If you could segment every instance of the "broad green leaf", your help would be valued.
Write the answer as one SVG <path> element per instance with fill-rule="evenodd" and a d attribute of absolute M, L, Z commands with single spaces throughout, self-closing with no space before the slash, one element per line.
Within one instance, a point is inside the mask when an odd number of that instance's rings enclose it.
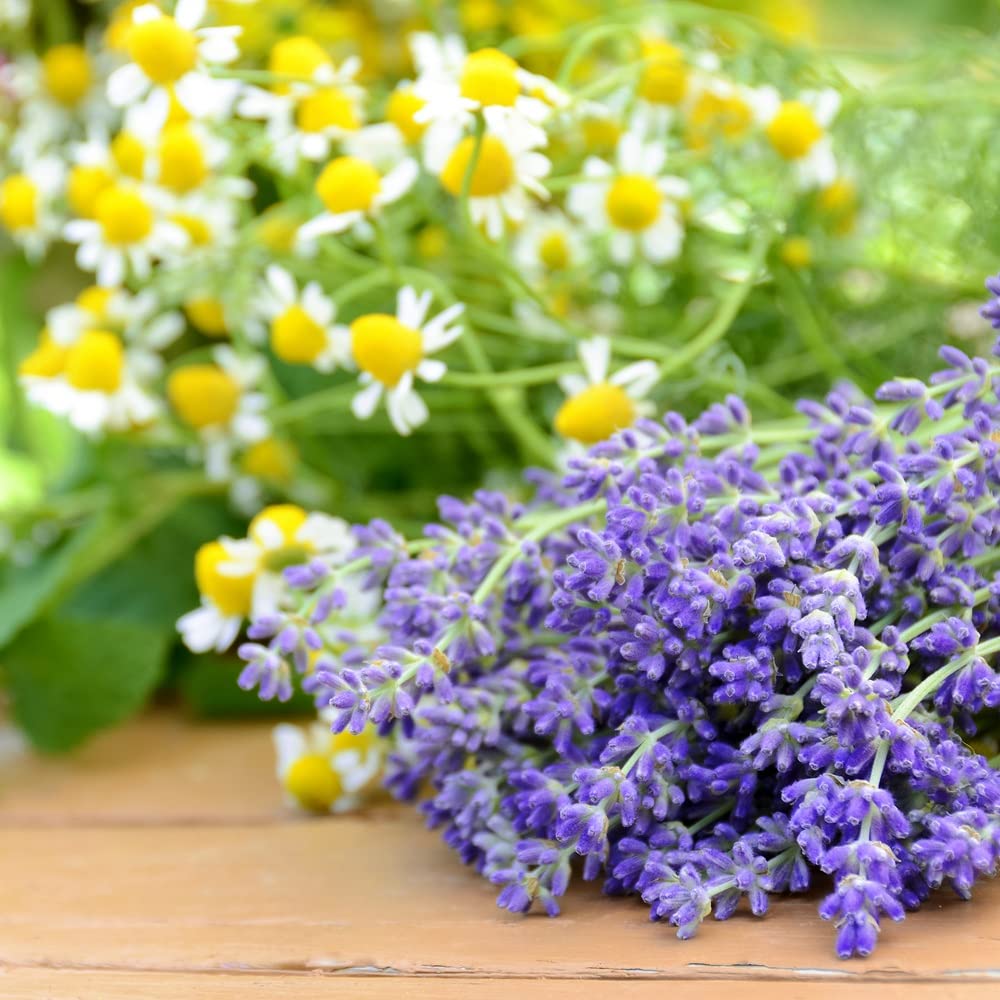
<path fill-rule="evenodd" d="M 103 533 L 106 525 L 103 518 L 96 517 L 88 521 L 54 549 L 28 566 L 20 567 L 9 565 L 0 573 L 0 649 L 9 641 L 55 600 L 60 592 L 71 580 L 81 560 L 86 557 Z"/>
<path fill-rule="evenodd" d="M 45 751 L 68 751 L 102 728 L 119 723 L 139 709 L 146 701 L 164 673 L 169 641 L 167 632 L 128 622 L 49 616 L 28 628 L 0 655 L 15 718 L 35 745 Z"/>

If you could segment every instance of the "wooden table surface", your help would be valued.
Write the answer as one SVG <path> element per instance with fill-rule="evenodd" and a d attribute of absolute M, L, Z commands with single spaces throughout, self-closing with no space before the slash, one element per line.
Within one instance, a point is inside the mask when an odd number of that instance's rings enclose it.
<path fill-rule="evenodd" d="M 268 726 L 259 724 L 196 724 L 162 710 L 102 738 L 67 760 L 16 756 L 0 763 L 0 998 L 50 997 L 113 1000 L 120 998 L 405 998 L 671 998 L 788 998 L 1000 997 L 1000 883 L 985 884 L 970 905 L 944 894 L 900 926 L 889 924 L 874 958 L 843 963 L 834 956 L 832 929 L 817 917 L 815 899 L 780 899 L 764 920 L 741 914 L 724 923 L 708 922 L 693 941 L 678 942 L 670 928 L 650 923 L 638 901 L 604 899 L 593 886 L 577 886 L 559 919 L 513 916 L 495 908 L 493 888 L 459 862 L 412 810 L 386 805 L 352 816 L 312 819 L 289 814 L 274 783 Z"/>

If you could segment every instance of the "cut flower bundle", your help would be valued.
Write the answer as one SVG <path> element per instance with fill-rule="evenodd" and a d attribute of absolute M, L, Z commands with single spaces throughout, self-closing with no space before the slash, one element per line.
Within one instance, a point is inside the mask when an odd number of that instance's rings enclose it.
<path fill-rule="evenodd" d="M 518 912 L 539 904 L 554 915 L 578 858 L 583 879 L 600 879 L 607 894 L 636 894 L 687 939 L 707 916 L 725 920 L 746 896 L 753 914 L 763 914 L 773 894 L 827 886 L 819 914 L 835 924 L 841 957 L 871 953 L 884 916 L 897 921 L 943 884 L 968 897 L 977 876 L 994 874 L 1000 854 L 1000 771 L 972 748 L 977 714 L 1000 705 L 1000 679 L 989 663 L 1000 648 L 999 364 L 944 347 L 945 369 L 925 383 L 903 378 L 884 384 L 873 404 L 842 388 L 820 403 L 802 402 L 803 419 L 754 428 L 744 404 L 730 397 L 689 424 L 676 414 L 639 424 L 571 461 L 564 479 L 533 472 L 530 501 L 482 491 L 469 503 L 442 497 L 439 522 L 409 544 L 382 521 L 354 528 L 355 551 L 288 570 L 284 611 L 257 619 L 243 648 L 244 684 L 284 696 L 296 671 L 338 731 L 374 724 L 394 737 L 387 784 L 402 799 L 432 792 L 421 808 L 459 854 L 500 888 L 499 905 Z M 355 590 L 380 595 L 374 627 L 359 620 Z"/>

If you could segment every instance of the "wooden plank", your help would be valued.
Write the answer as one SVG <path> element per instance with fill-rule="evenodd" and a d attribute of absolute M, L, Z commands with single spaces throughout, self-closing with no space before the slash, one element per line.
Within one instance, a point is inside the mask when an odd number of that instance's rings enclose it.
<path fill-rule="evenodd" d="M 603 898 L 592 886 L 576 886 L 560 919 L 513 916 L 495 908 L 492 888 L 468 869 L 409 811 L 265 825 L 9 829 L 0 832 L 0 880 L 5 902 L 0 912 L 0 964 L 66 966 L 181 972 L 204 970 L 293 971 L 322 970 L 341 974 L 569 979 L 845 982 L 917 980 L 952 985 L 994 982 L 1000 977 L 1000 884 L 985 885 L 970 905 L 945 895 L 901 926 L 889 924 L 874 958 L 843 963 L 834 957 L 832 928 L 816 916 L 815 900 L 780 899 L 765 920 L 740 914 L 726 923 L 709 922 L 692 942 L 678 942 L 668 927 L 649 923 L 641 903 Z"/>
<path fill-rule="evenodd" d="M 241 1000 L 254 995 L 276 1000 L 325 1000 L 340 997 L 356 1000 L 428 1000 L 509 1000 L 513 994 L 525 1000 L 658 1000 L 664 999 L 664 984 L 655 982 L 582 983 L 578 981 L 538 980 L 519 981 L 457 978 L 431 981 L 397 976 L 383 979 L 333 976 L 315 973 L 262 975 L 258 973 L 177 974 L 80 970 L 0 969 L 0 996 L 6 1000 L 37 1000 L 41 997 L 63 1000 L 169 1000 L 191 996 L 203 1000 Z M 995 995 L 993 986 L 979 984 L 916 984 L 857 983 L 850 986 L 850 1000 L 975 1000 Z M 844 985 L 764 982 L 741 985 L 739 1000 L 845 1000 Z M 705 983 L 675 983 L 670 986 L 669 1000 L 715 1000 Z"/>
<path fill-rule="evenodd" d="M 139 825 L 161 823 L 270 822 L 288 818 L 274 774 L 269 724 L 258 722 L 199 723 L 185 718 L 175 711 L 159 710 L 100 736 L 68 757 L 45 757 L 27 752 L 0 757 L 0 826 L 34 826 L 88 824 Z"/>

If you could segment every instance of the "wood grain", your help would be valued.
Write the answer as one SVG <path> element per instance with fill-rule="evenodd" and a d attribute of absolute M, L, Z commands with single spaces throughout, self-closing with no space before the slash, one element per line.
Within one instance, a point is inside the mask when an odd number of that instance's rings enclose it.
<path fill-rule="evenodd" d="M 96 997 L 373 997 L 614 996 L 715 997 L 734 986 L 742 997 L 894 996 L 1000 996 L 1000 884 L 985 884 L 971 904 L 944 894 L 899 926 L 889 924 L 874 958 L 843 963 L 833 955 L 833 929 L 816 915 L 816 899 L 782 898 L 764 920 L 741 913 L 726 923 L 709 922 L 692 942 L 678 942 L 669 927 L 651 924 L 637 901 L 605 899 L 592 885 L 575 886 L 559 919 L 513 916 L 495 908 L 493 889 L 468 869 L 405 807 L 381 807 L 359 815 L 309 820 L 287 813 L 272 780 L 267 725 L 197 725 L 163 712 L 105 737 L 72 760 L 9 760 L 0 770 L 0 887 L 0 997 Z"/>

